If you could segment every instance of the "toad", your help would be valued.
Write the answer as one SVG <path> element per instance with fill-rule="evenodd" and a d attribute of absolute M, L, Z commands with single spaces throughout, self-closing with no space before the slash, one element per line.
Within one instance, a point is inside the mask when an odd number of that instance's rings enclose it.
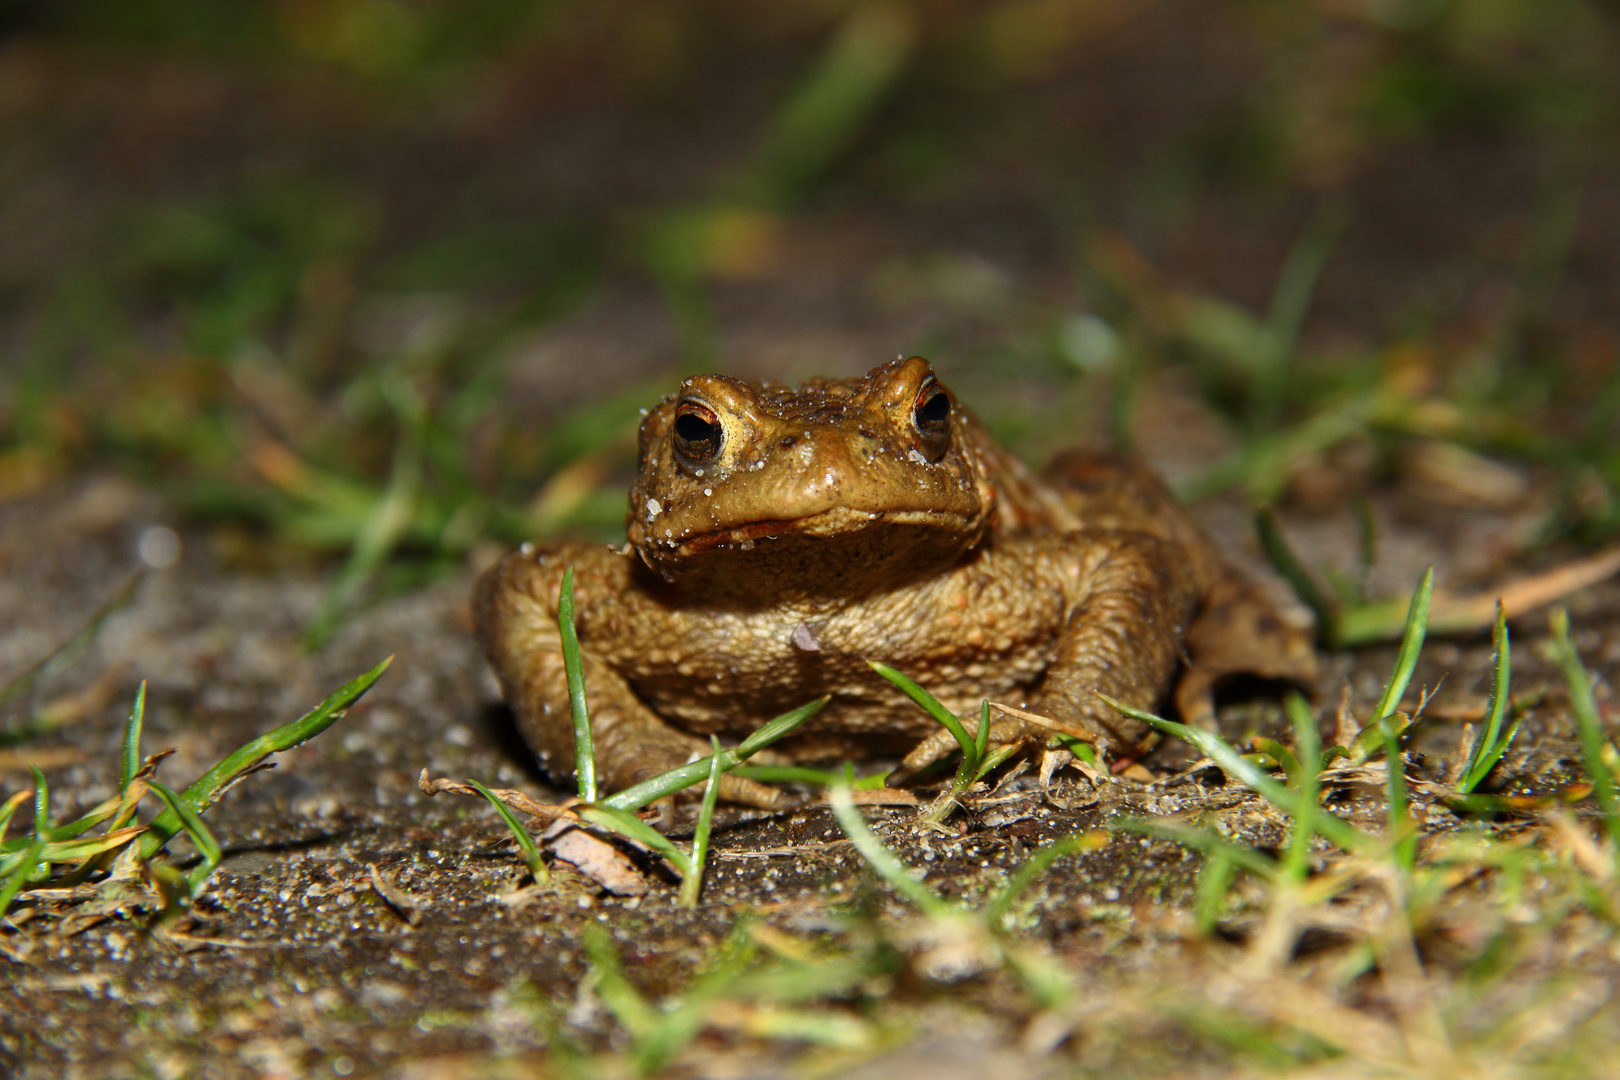
<path fill-rule="evenodd" d="M 556 618 L 563 572 L 575 567 L 575 608 L 601 784 L 614 791 L 708 753 L 709 733 L 732 739 L 813 698 L 830 695 L 828 706 L 775 750 L 791 761 L 906 753 L 902 772 L 911 774 L 954 750 L 953 739 L 865 662 L 878 659 L 907 673 L 974 728 L 981 699 L 1005 703 L 1099 734 L 1119 750 L 1140 746 L 1148 730 L 1103 704 L 1093 690 L 1148 710 L 1170 695 L 1188 722 L 1208 722 L 1216 681 L 1237 673 L 1309 683 L 1316 663 L 1307 636 L 1279 618 L 1253 584 L 1228 565 L 1154 475 L 1127 459 L 1076 451 L 1062 453 L 1038 476 L 1000 446 L 937 378 L 925 359 L 916 356 L 884 364 L 860 378 L 808 381 L 796 389 L 720 376 L 693 376 L 646 414 L 639 431 L 640 471 L 630 491 L 627 545 L 575 542 L 523 546 L 486 571 L 475 589 L 478 634 L 523 734 L 552 773 L 567 774 L 574 763 L 572 724 Z M 785 803 L 776 788 L 727 775 L 721 796 L 771 809 Z M 991 726 L 992 743 L 1045 739 L 1049 731 L 1004 715 Z"/>

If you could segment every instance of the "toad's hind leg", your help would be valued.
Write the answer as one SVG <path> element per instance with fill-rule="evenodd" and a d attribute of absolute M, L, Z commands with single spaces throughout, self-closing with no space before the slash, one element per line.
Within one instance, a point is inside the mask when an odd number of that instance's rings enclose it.
<path fill-rule="evenodd" d="M 538 556 L 513 552 L 480 577 L 474 599 L 475 618 L 481 642 L 522 733 L 546 767 L 560 781 L 573 775 L 575 758 L 572 718 L 556 613 L 562 576 L 568 564 L 576 567 L 575 604 L 582 630 L 591 622 L 591 607 L 611 602 L 618 567 L 603 561 L 603 545 L 569 544 Z M 672 728 L 641 701 L 621 675 L 592 655 L 587 634 L 582 632 L 582 654 L 599 786 L 604 793 L 621 790 L 710 753 L 710 744 Z M 784 807 L 785 796 L 767 785 L 727 774 L 721 781 L 720 797 L 766 809 Z"/>
<path fill-rule="evenodd" d="M 1314 686 L 1319 672 L 1310 634 L 1284 621 L 1256 585 L 1234 569 L 1228 567 L 1207 593 L 1202 607 L 1184 639 L 1189 660 L 1175 688 L 1175 705 L 1186 723 L 1213 728 L 1215 691 L 1219 683 L 1231 676 L 1246 675 L 1269 681 L 1288 682 L 1308 689 Z"/>
<path fill-rule="evenodd" d="M 1113 454 L 1073 451 L 1058 455 L 1047 469 L 1047 478 L 1062 494 L 1062 502 L 1088 528 L 1120 529 L 1151 534 L 1177 546 L 1201 598 L 1183 641 L 1186 660 L 1173 697 L 1184 722 L 1209 727 L 1214 719 L 1213 695 L 1216 685 L 1230 676 L 1244 674 L 1311 687 L 1318 676 L 1316 660 L 1309 633 L 1286 622 L 1254 583 L 1220 556 L 1214 546 L 1156 475 L 1135 459 Z"/>

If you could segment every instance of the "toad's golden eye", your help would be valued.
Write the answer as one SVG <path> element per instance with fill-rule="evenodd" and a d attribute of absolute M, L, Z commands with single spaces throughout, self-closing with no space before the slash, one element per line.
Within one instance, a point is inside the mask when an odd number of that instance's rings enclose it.
<path fill-rule="evenodd" d="M 912 423 L 921 438 L 922 450 L 932 460 L 937 460 L 946 450 L 949 442 L 951 403 L 949 392 L 930 378 L 920 389 L 913 408 Z"/>
<path fill-rule="evenodd" d="M 700 401 L 688 400 L 678 403 L 673 429 L 673 444 L 678 455 L 687 462 L 700 465 L 713 460 L 720 453 L 725 433 L 714 411 Z"/>

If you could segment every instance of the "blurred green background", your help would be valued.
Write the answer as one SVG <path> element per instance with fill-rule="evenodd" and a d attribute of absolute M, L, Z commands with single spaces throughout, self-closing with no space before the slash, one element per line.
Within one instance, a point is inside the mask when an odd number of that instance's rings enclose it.
<path fill-rule="evenodd" d="M 89 472 L 112 469 L 162 493 L 230 567 L 265 569 L 332 561 L 343 567 L 309 637 L 318 643 L 353 606 L 478 560 L 496 546 L 565 530 L 610 536 L 620 525 L 636 411 L 693 369 L 777 378 L 859 373 L 899 352 L 922 351 L 1005 438 L 1032 457 L 1077 440 L 1132 444 L 1168 471 L 1189 498 L 1228 492 L 1313 513 L 1338 512 L 1390 481 L 1411 482 L 1462 509 L 1534 510 L 1533 544 L 1599 545 L 1620 532 L 1620 159 L 1620 17 L 1611 5 L 1575 0 L 1122 0 L 659 2 L 644 0 L 65 0 L 44 4 L 0 3 L 0 499 L 25 498 Z"/>

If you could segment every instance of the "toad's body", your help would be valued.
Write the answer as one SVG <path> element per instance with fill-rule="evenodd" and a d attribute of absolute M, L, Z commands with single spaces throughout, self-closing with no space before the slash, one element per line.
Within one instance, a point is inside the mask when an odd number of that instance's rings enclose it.
<path fill-rule="evenodd" d="M 1143 730 L 1100 703 L 1094 689 L 1147 709 L 1163 697 L 1180 669 L 1176 701 L 1192 720 L 1205 718 L 1214 679 L 1233 672 L 1309 680 L 1314 660 L 1305 638 L 1278 620 L 1246 581 L 1229 569 L 1155 479 L 1138 467 L 1094 455 L 1062 454 L 1039 479 L 998 446 L 916 357 L 876 368 L 864 378 L 809 382 L 797 390 L 713 376 L 691 378 L 644 418 L 625 549 L 569 542 L 511 553 L 481 579 L 475 600 L 479 634 L 524 734 L 550 767 L 565 771 L 573 762 L 572 729 L 555 616 L 563 571 L 574 565 L 576 618 L 591 701 L 599 773 L 608 789 L 621 788 L 707 751 L 706 733 L 745 734 L 770 717 L 825 694 L 833 700 L 783 752 L 798 759 L 916 747 L 907 763 L 915 767 L 955 744 L 864 661 L 882 660 L 906 672 L 958 713 L 972 713 L 986 697 L 1106 734 L 1116 746 L 1140 740 Z M 771 791 L 730 777 L 724 794 L 770 805 Z M 991 734 L 999 740 L 1022 736 L 1019 724 L 1003 720 Z"/>

